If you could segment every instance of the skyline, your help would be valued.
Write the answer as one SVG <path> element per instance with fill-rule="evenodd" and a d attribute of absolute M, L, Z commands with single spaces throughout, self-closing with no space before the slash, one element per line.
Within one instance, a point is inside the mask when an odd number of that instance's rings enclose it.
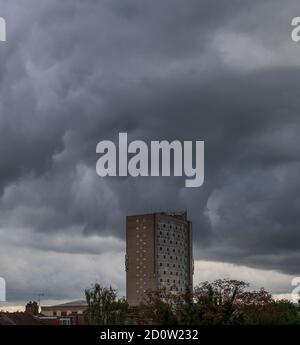
<path fill-rule="evenodd" d="M 248 281 L 254 288 L 263 286 L 274 294 L 290 294 L 292 278 L 300 276 L 300 183 L 300 141 L 299 92 L 300 44 L 291 39 L 291 19 L 300 14 L 298 1 L 263 0 L 227 1 L 208 0 L 196 1 L 163 0 L 158 4 L 135 0 L 112 1 L 48 0 L 41 2 L 34 0 L 0 0 L 0 17 L 5 18 L 7 40 L 0 45 L 0 276 L 7 280 L 7 301 L 14 305 L 35 298 L 30 294 L 44 292 L 49 300 L 70 300 L 80 297 L 83 290 L 95 281 L 117 288 L 125 296 L 125 275 L 124 266 L 126 215 L 163 210 L 187 210 L 193 223 L 195 271 L 194 283 L 227 276 Z M 98 177 L 96 170 L 97 156 L 96 147 L 99 140 L 117 141 L 119 133 L 127 132 L 129 140 L 205 141 L 205 182 L 200 188 L 185 188 L 184 177 Z"/>
<path fill-rule="evenodd" d="M 265 288 L 270 283 L 269 280 L 276 279 L 276 274 L 278 279 L 282 278 L 285 276 L 272 271 L 263 270 L 259 270 L 247 267 L 241 267 L 231 264 L 212 262 L 197 262 L 196 260 L 193 277 L 193 285 L 196 286 L 205 281 L 213 281 L 222 277 L 233 279 L 242 280 L 249 284 L 250 281 L 249 289 L 255 288 L 256 289 Z M 46 289 L 41 291 L 38 293 L 31 293 L 22 303 L 18 304 L 8 301 L 5 302 L 1 301 L 0 309 L 12 312 L 25 310 L 25 304 L 32 300 L 38 300 L 39 305 L 54 305 L 58 303 L 70 302 L 70 299 L 48 299 Z M 124 286 L 120 291 L 116 285 L 111 286 L 116 289 L 119 297 L 125 297 L 126 293 L 126 264 L 124 261 L 119 268 L 124 269 L 124 280 L 123 284 Z M 81 292 L 82 293 L 72 297 L 74 301 L 77 296 L 77 300 L 84 297 L 84 289 L 88 288 L 96 282 L 102 284 L 103 282 L 97 279 L 86 286 Z M 293 292 L 298 294 L 299 286 L 299 277 L 297 278 L 292 278 L 291 285 L 292 287 L 291 292 L 297 287 L 297 292 Z M 274 294 L 275 299 L 279 299 L 283 298 L 292 299 L 288 294 Z M 261 282 L 256 285 L 248 279 L 253 274 L 257 274 L 256 279 Z M 138 216 L 149 216 L 153 213 L 144 213 Z M 166 213 L 174 214 L 178 214 L 178 211 L 175 212 L 170 210 Z M 126 253 L 126 242 L 125 245 L 124 253 L 120 253 L 123 257 Z M 165 214 L 161 211 L 156 211 L 155 214 Z M 129 217 L 137 217 L 137 215 L 131 215 L 126 217 L 126 219 Z M 220 273 L 221 269 L 225 275 L 221 276 Z M 107 282 L 107 283 L 110 287 L 111 283 Z"/>

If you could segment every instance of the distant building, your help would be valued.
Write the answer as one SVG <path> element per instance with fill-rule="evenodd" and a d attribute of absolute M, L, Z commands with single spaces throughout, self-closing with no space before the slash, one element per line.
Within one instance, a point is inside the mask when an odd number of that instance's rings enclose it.
<path fill-rule="evenodd" d="M 145 293 L 148 289 L 154 290 L 164 288 L 175 292 L 183 292 L 188 288 L 193 289 L 193 265 L 192 242 L 192 224 L 187 218 L 187 212 L 173 213 L 161 213 L 127 216 L 126 235 L 126 292 L 127 300 L 130 306 L 136 306 L 142 301 Z"/>
<path fill-rule="evenodd" d="M 44 323 L 49 324 L 72 325 L 84 324 L 84 312 L 87 307 L 87 302 L 84 300 L 78 300 L 62 304 L 51 306 L 41 306 L 41 314 L 38 318 Z"/>

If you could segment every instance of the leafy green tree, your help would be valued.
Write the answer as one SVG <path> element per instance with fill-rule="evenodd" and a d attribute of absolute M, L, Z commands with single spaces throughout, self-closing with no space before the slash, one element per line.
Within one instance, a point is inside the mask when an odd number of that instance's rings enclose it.
<path fill-rule="evenodd" d="M 173 293 L 165 289 L 156 290 L 155 291 L 149 290 L 146 293 L 143 301 L 138 308 L 139 313 L 145 322 L 162 325 L 174 325 L 178 324 L 177 320 L 176 311 L 177 304 L 179 296 L 177 296 Z"/>
<path fill-rule="evenodd" d="M 111 287 L 107 288 L 102 286 L 98 284 L 94 284 L 90 289 L 85 289 L 85 295 L 88 306 L 85 315 L 85 323 L 93 325 L 119 325 L 127 323 L 128 305 L 125 299 L 117 299 L 117 291 Z"/>
<path fill-rule="evenodd" d="M 194 302 L 194 296 L 193 292 L 188 289 L 176 300 L 180 302 L 177 305 L 177 310 L 176 315 L 178 323 L 182 325 L 188 325 L 201 324 L 203 318 L 197 306 Z"/>
<path fill-rule="evenodd" d="M 130 317 L 128 316 L 129 310 L 127 302 L 123 299 L 118 299 L 116 290 L 96 284 L 85 291 L 88 307 L 85 313 L 85 320 L 87 324 L 100 325 L 111 325 L 128 324 L 130 319 L 133 322 L 163 325 L 215 325 L 219 324 L 226 325 L 236 324 L 257 325 L 279 325 L 300 324 L 299 309 L 292 303 L 285 300 L 275 301 L 270 293 L 263 288 L 257 291 L 247 291 L 248 284 L 242 281 L 226 279 L 219 279 L 212 282 L 203 282 L 192 291 L 188 290 L 181 294 L 174 290 L 163 289 L 146 292 L 143 302 L 136 308 L 130 310 Z"/>
<path fill-rule="evenodd" d="M 271 303 L 263 304 L 264 305 L 255 304 L 248 306 L 245 310 L 244 318 L 245 320 L 245 324 L 252 325 L 293 325 L 300 324 L 300 318 L 299 313 L 295 305 L 289 301 L 285 300 L 281 300 L 279 301 L 272 301 Z"/>
<path fill-rule="evenodd" d="M 219 279 L 212 282 L 204 282 L 195 288 L 193 292 L 188 290 L 182 294 L 175 293 L 164 289 L 156 291 L 148 291 L 142 304 L 139 306 L 138 311 L 145 323 L 151 323 L 163 325 L 215 325 L 220 324 L 224 325 L 239 324 L 299 324 L 299 314 L 296 307 L 290 302 L 282 300 L 280 301 L 274 301 L 272 295 L 263 288 L 257 291 L 251 291 L 247 290 L 248 284 L 242 281 L 226 279 Z"/>
<path fill-rule="evenodd" d="M 240 300 L 243 293 L 248 284 L 242 281 L 226 279 L 218 279 L 211 283 L 208 282 L 204 282 L 195 288 L 194 299 L 201 317 L 200 324 L 234 324 L 241 323 L 242 316 L 242 312 L 237 306 L 237 302 Z"/>

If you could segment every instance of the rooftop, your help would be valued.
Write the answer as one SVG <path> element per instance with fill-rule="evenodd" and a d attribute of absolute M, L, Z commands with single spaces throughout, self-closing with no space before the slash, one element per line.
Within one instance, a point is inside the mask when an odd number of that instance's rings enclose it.
<path fill-rule="evenodd" d="M 0 325 L 40 325 L 43 323 L 42 322 L 38 320 L 28 313 L 24 312 L 6 313 L 0 313 Z"/>
<path fill-rule="evenodd" d="M 70 307 L 87 306 L 87 304 L 86 300 L 74 300 L 76 301 L 72 301 L 61 304 L 50 306 L 51 307 L 57 307 L 55 308 L 64 307 Z M 44 305 L 42 308 L 45 307 Z"/>

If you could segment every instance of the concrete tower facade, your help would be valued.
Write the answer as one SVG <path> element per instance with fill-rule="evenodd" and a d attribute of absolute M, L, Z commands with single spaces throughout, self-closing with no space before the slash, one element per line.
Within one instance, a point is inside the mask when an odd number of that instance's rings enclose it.
<path fill-rule="evenodd" d="M 192 224 L 187 218 L 187 212 L 173 213 L 160 212 L 162 213 L 157 213 L 129 216 L 127 217 L 126 232 L 126 257 L 125 261 L 126 271 L 126 292 L 127 300 L 130 306 L 136 306 L 142 301 L 145 293 L 148 289 L 154 290 L 164 288 L 174 292 L 183 292 L 188 288 L 193 289 L 193 270 L 192 237 Z"/>

